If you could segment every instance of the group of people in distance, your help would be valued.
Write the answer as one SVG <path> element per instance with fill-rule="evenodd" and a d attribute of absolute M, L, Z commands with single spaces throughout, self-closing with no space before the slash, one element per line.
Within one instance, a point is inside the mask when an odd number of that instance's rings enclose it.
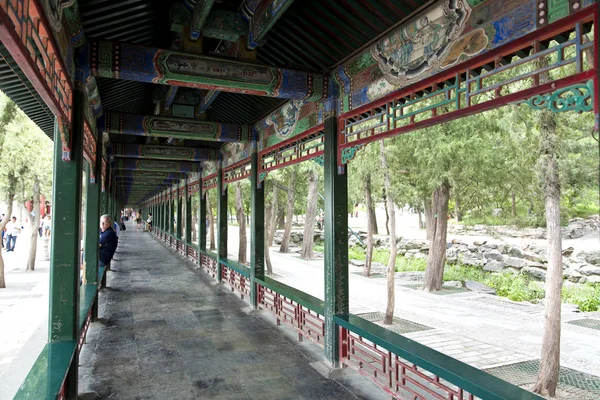
<path fill-rule="evenodd" d="M 12 216 L 2 231 L 2 240 L 0 243 L 0 247 L 5 247 L 7 252 L 14 252 L 17 239 L 24 227 L 23 225 L 19 223 L 16 216 Z M 38 232 L 40 237 L 45 236 L 43 237 L 50 238 L 51 216 L 47 214 L 41 219 Z M 5 214 L 1 214 L 0 221 L 5 218 Z M 6 244 L 4 242 L 6 238 Z"/>

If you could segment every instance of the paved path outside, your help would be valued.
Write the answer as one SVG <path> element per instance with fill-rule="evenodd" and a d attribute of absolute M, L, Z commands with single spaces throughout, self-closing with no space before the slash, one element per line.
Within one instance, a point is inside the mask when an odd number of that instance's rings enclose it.
<path fill-rule="evenodd" d="M 540 358 L 544 319 L 543 307 L 512 302 L 503 298 L 471 292 L 440 296 L 404 287 L 408 282 L 396 281 L 396 298 L 395 316 L 435 328 L 440 340 L 440 351 L 480 368 L 484 368 Z M 585 313 L 576 313 L 566 306 L 563 311 L 563 319 L 561 339 L 561 365 L 600 376 L 600 331 L 564 323 L 573 320 L 583 318 Z M 276 279 L 323 300 L 324 286 L 323 260 L 301 260 L 296 253 L 283 254 L 278 252 L 279 246 L 272 246 L 270 254 Z M 387 299 L 386 278 L 367 278 L 350 272 L 350 311 L 357 314 L 376 311 L 384 313 Z M 229 258 L 237 260 L 238 236 L 237 226 L 229 226 L 228 242 Z M 436 349 L 436 344 L 425 340 L 431 330 L 420 333 L 413 333 L 415 339 Z M 474 356 L 487 355 L 492 360 L 488 363 L 482 360 L 474 361 Z M 473 353 L 472 347 L 483 349 L 489 345 L 494 347 L 478 354 Z M 457 343 L 455 338 L 459 338 L 465 343 Z M 600 313 L 595 313 L 599 319 Z"/>
<path fill-rule="evenodd" d="M 308 341 L 298 343 L 296 334 L 287 327 L 277 327 L 268 313 L 260 312 L 247 314 L 241 310 L 249 306 L 224 286 L 217 285 L 190 261 L 186 261 L 160 243 L 154 235 L 129 228 L 120 239 L 119 249 L 108 275 L 108 287 L 100 293 L 99 314 L 101 320 L 91 325 L 80 359 L 80 393 L 84 398 L 153 399 L 367 399 L 386 399 L 385 393 L 360 375 L 347 376 L 338 380 L 326 380 L 308 364 L 322 359 L 322 349 Z"/>
<path fill-rule="evenodd" d="M 38 246 L 36 268 L 33 272 L 25 271 L 29 247 L 29 232 L 25 231 L 17 240 L 14 252 L 7 253 L 2 248 L 2 254 L 5 264 L 5 272 L 6 288 L 0 290 L 0 400 L 12 399 L 21 383 L 25 378 L 47 341 L 47 324 L 49 284 L 49 262 L 45 247 L 47 243 L 42 239 L 38 239 Z"/>

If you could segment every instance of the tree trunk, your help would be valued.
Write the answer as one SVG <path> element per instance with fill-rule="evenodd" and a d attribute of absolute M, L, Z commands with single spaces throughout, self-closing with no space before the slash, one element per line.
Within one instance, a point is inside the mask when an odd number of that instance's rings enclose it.
<path fill-rule="evenodd" d="M 447 221 L 449 196 L 450 192 L 450 185 L 447 179 L 444 179 L 440 185 L 433 193 L 433 221 L 432 225 L 433 235 L 433 240 L 431 241 L 424 280 L 423 290 L 430 292 L 441 290 L 446 254 Z"/>
<path fill-rule="evenodd" d="M 305 259 L 310 259 L 314 258 L 313 250 L 315 221 L 317 212 L 318 188 L 319 175 L 311 169 L 308 174 L 308 184 L 309 188 L 308 193 L 308 199 L 306 215 L 304 226 L 303 240 L 300 258 Z"/>
<path fill-rule="evenodd" d="M 265 218 L 264 223 L 264 232 L 265 236 L 264 245 L 264 258 L 266 269 L 266 275 L 273 275 L 272 264 L 270 257 L 270 251 L 269 247 L 268 240 L 271 234 L 271 229 L 275 229 L 270 227 L 270 222 L 273 218 L 272 217 L 273 210 L 272 205 L 273 201 L 272 199 L 271 203 L 266 204 Z"/>
<path fill-rule="evenodd" d="M 418 217 L 418 224 L 420 229 L 424 229 L 425 227 L 424 222 L 422 216 L 422 212 L 420 208 L 417 209 Z"/>
<path fill-rule="evenodd" d="M 516 195 L 514 189 L 511 194 L 512 210 L 512 217 L 515 218 L 516 218 Z"/>
<path fill-rule="evenodd" d="M 386 190 L 384 187 L 383 192 L 383 199 L 385 212 L 386 218 L 385 224 L 386 228 L 386 232 L 389 237 L 390 234 L 390 228 L 389 223 L 390 217 L 388 207 L 387 195 L 386 194 Z"/>
<path fill-rule="evenodd" d="M 5 217 L 0 223 L 0 231 L 4 230 L 5 227 L 11 217 L 13 209 L 13 203 L 15 195 L 15 188 L 17 180 L 13 172 L 11 170 L 8 174 L 8 183 L 9 181 L 7 196 L 7 208 L 6 212 Z M 5 288 L 6 286 L 4 271 L 5 269 L 3 257 L 3 253 L 4 252 L 0 251 L 0 288 Z"/>
<path fill-rule="evenodd" d="M 462 211 L 462 206 L 460 193 L 458 188 L 455 188 L 455 213 L 457 222 L 461 222 L 463 218 Z"/>
<path fill-rule="evenodd" d="M 38 231 L 40 223 L 40 186 L 38 177 L 34 175 L 33 192 L 33 204 L 34 216 L 30 220 L 31 236 L 30 243 L 30 247 L 26 270 L 31 271 L 35 270 L 35 264 L 37 248 Z"/>
<path fill-rule="evenodd" d="M 206 198 L 207 210 L 209 222 L 209 237 L 210 245 L 209 249 L 212 250 L 216 250 L 215 236 L 214 221 L 214 217 L 208 193 L 206 193 Z M 205 223 L 205 221 L 202 222 Z"/>
<path fill-rule="evenodd" d="M 372 212 L 373 205 L 371 187 L 371 174 L 367 173 L 364 184 L 365 199 L 367 210 L 368 227 L 367 234 L 367 243 L 365 264 L 363 274 L 364 276 L 369 277 L 371 274 L 371 266 L 373 250 L 373 237 L 374 231 L 376 227 L 376 223 L 373 219 L 374 215 L 374 212 Z"/>
<path fill-rule="evenodd" d="M 544 396 L 554 397 L 558 383 L 560 363 L 561 309 L 562 269 L 562 250 L 560 220 L 560 187 L 558 161 L 559 138 L 556 129 L 556 116 L 550 111 L 540 111 L 539 117 L 540 129 L 540 161 L 541 179 L 544 186 L 548 249 L 548 264 L 546 282 L 545 307 L 545 321 L 539 373 L 533 391 Z M 549 81 L 548 73 L 540 75 L 540 85 Z M 541 59 L 537 67 L 543 67 L 547 65 L 547 59 Z"/>
<path fill-rule="evenodd" d="M 429 243 L 431 243 L 433 239 L 433 235 L 435 223 L 431 199 L 424 199 L 424 208 L 425 220 L 426 238 Z"/>
<path fill-rule="evenodd" d="M 280 253 L 287 253 L 289 250 L 289 244 L 291 233 L 293 219 L 294 209 L 295 184 L 296 174 L 296 167 L 293 167 L 291 175 L 289 181 L 287 197 L 287 205 L 285 219 L 285 226 L 281 244 L 280 247 Z"/>
<path fill-rule="evenodd" d="M 246 228 L 246 221 L 244 211 L 243 202 L 242 200 L 241 185 L 239 181 L 235 184 L 236 190 L 236 218 L 238 222 L 239 226 L 239 237 L 238 260 L 239 264 L 246 264 L 247 262 L 246 251 L 247 247 Z"/>
<path fill-rule="evenodd" d="M 284 208 L 280 208 L 282 209 L 278 209 L 277 216 L 277 221 L 276 223 L 277 229 L 284 229 L 285 227 L 285 212 Z"/>
<path fill-rule="evenodd" d="M 387 292 L 388 296 L 387 300 L 386 311 L 383 323 L 386 325 L 391 325 L 393 321 L 394 310 L 395 306 L 395 284 L 394 280 L 395 276 L 395 266 L 397 254 L 395 214 L 394 202 L 391 193 L 391 185 L 384 144 L 384 140 L 380 140 L 380 153 L 382 170 L 384 178 L 386 198 L 387 202 L 387 212 L 389 212 L 389 229 L 390 251 L 390 256 L 387 268 Z"/>
<path fill-rule="evenodd" d="M 270 212 L 269 217 L 264 220 L 268 222 L 268 234 L 266 238 L 267 246 L 272 246 L 273 244 L 274 236 L 276 229 L 277 216 L 278 194 L 279 189 L 273 184 L 273 196 L 270 208 Z"/>

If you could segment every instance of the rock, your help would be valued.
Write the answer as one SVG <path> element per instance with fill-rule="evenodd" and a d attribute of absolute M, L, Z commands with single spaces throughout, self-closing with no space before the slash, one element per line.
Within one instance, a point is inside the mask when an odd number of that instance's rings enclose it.
<path fill-rule="evenodd" d="M 580 279 L 579 283 L 600 283 L 600 276 L 593 275 L 595 276 L 585 276 Z"/>
<path fill-rule="evenodd" d="M 290 234 L 290 238 L 291 242 L 298 244 L 298 243 L 302 243 L 303 239 L 303 234 L 298 232 L 293 232 Z"/>
<path fill-rule="evenodd" d="M 586 276 L 595 275 L 600 275 L 600 267 L 597 266 L 588 265 L 581 267 L 579 270 L 580 273 Z"/>
<path fill-rule="evenodd" d="M 485 265 L 483 269 L 486 271 L 495 272 L 500 272 L 504 267 L 504 263 L 501 261 L 491 260 L 493 261 L 490 261 L 486 264 Z"/>
<path fill-rule="evenodd" d="M 539 263 L 546 263 L 548 262 L 547 257 L 539 255 L 535 253 L 530 252 L 526 252 L 522 254 L 524 259 Z"/>
<path fill-rule="evenodd" d="M 591 251 L 583 254 L 583 256 L 586 262 L 590 264 L 596 265 L 600 265 L 600 251 Z"/>
<path fill-rule="evenodd" d="M 533 279 L 545 281 L 546 279 L 546 272 L 544 269 L 533 267 L 526 267 L 522 269 L 522 273 L 523 273 L 529 276 Z"/>
<path fill-rule="evenodd" d="M 573 253 L 574 249 L 573 247 L 569 247 L 567 248 L 562 250 L 562 255 L 567 257 L 571 255 Z"/>
<path fill-rule="evenodd" d="M 483 253 L 484 258 L 487 260 L 503 261 L 503 257 L 499 250 L 490 250 Z"/>
<path fill-rule="evenodd" d="M 576 283 L 580 282 L 581 277 L 582 279 L 582 274 L 580 273 L 576 270 L 570 269 L 568 269 L 563 271 L 563 278 L 566 278 L 568 281 Z"/>
<path fill-rule="evenodd" d="M 448 282 L 443 282 L 443 286 L 448 287 L 461 288 L 463 287 L 463 283 L 460 281 L 446 281 Z"/>
<path fill-rule="evenodd" d="M 365 263 L 365 261 L 364 260 L 350 259 L 349 262 L 352 265 L 359 267 L 364 267 Z"/>
<path fill-rule="evenodd" d="M 482 267 L 483 267 L 484 264 L 482 259 L 472 258 L 467 257 L 463 257 L 461 261 L 462 264 L 467 266 Z"/>
<path fill-rule="evenodd" d="M 526 265 L 527 267 L 531 267 L 543 269 L 547 269 L 547 264 L 544 264 L 537 262 L 526 260 Z"/>
<path fill-rule="evenodd" d="M 420 249 L 423 247 L 424 243 L 424 242 L 412 240 L 408 240 L 410 241 L 407 241 L 405 246 L 407 250 Z"/>
<path fill-rule="evenodd" d="M 423 281 L 424 279 L 425 272 L 396 272 L 395 275 L 395 279 L 397 279 L 403 281 Z"/>
<path fill-rule="evenodd" d="M 526 261 L 520 258 L 512 257 L 505 257 L 504 262 L 507 267 L 519 268 L 519 269 L 524 267 L 527 265 Z"/>
<path fill-rule="evenodd" d="M 465 282 L 465 286 L 468 290 L 476 292 L 492 294 L 496 294 L 495 290 L 488 286 L 480 282 L 474 281 L 469 281 L 469 280 Z"/>
<path fill-rule="evenodd" d="M 514 257 L 523 258 L 523 251 L 519 248 L 515 246 L 511 246 L 510 250 L 508 252 L 509 255 Z"/>
<path fill-rule="evenodd" d="M 510 273 L 514 275 L 516 275 L 520 274 L 520 269 L 518 268 L 510 267 L 506 267 L 500 272 L 505 273 Z"/>
<path fill-rule="evenodd" d="M 476 253 L 479 251 L 479 247 L 476 245 L 468 245 L 468 248 L 469 252 Z"/>
<path fill-rule="evenodd" d="M 405 253 L 404 257 L 408 259 L 412 258 L 417 259 L 423 259 L 427 258 L 427 255 L 421 252 L 420 250 L 416 249 L 411 249 L 413 250 L 409 250 Z"/>
<path fill-rule="evenodd" d="M 479 241 L 475 241 L 473 242 L 474 246 L 475 246 L 479 247 L 484 245 L 488 242 L 486 241 L 482 241 L 484 242 Z"/>

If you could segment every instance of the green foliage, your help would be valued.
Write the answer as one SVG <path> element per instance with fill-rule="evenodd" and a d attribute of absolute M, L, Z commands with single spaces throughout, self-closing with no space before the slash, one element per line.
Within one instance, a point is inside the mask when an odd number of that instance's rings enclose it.
<path fill-rule="evenodd" d="M 505 273 L 501 274 L 490 275 L 484 282 L 487 285 L 495 289 L 499 296 L 506 297 L 514 301 L 526 301 L 535 302 L 544 298 L 545 293 L 541 284 L 535 281 L 530 280 L 522 274 L 516 275 L 509 273 Z"/>
<path fill-rule="evenodd" d="M 471 280 L 476 281 L 483 282 L 489 274 L 481 269 L 463 265 L 459 264 L 451 264 L 445 266 L 444 270 L 443 281 L 463 281 Z"/>
<path fill-rule="evenodd" d="M 396 265 L 395 272 L 425 271 L 426 265 L 426 259 L 413 259 L 415 258 L 408 259 L 399 255 L 396 259 Z M 387 249 L 381 248 L 374 248 L 372 262 L 377 262 L 387 266 L 391 252 Z M 366 252 L 361 246 L 354 246 L 349 249 L 349 259 L 364 260 L 366 259 Z"/>
<path fill-rule="evenodd" d="M 577 304 L 581 311 L 588 312 L 596 311 L 600 309 L 600 284 L 584 284 L 586 285 L 572 286 L 564 286 L 562 292 L 562 300 L 566 303 Z"/>

